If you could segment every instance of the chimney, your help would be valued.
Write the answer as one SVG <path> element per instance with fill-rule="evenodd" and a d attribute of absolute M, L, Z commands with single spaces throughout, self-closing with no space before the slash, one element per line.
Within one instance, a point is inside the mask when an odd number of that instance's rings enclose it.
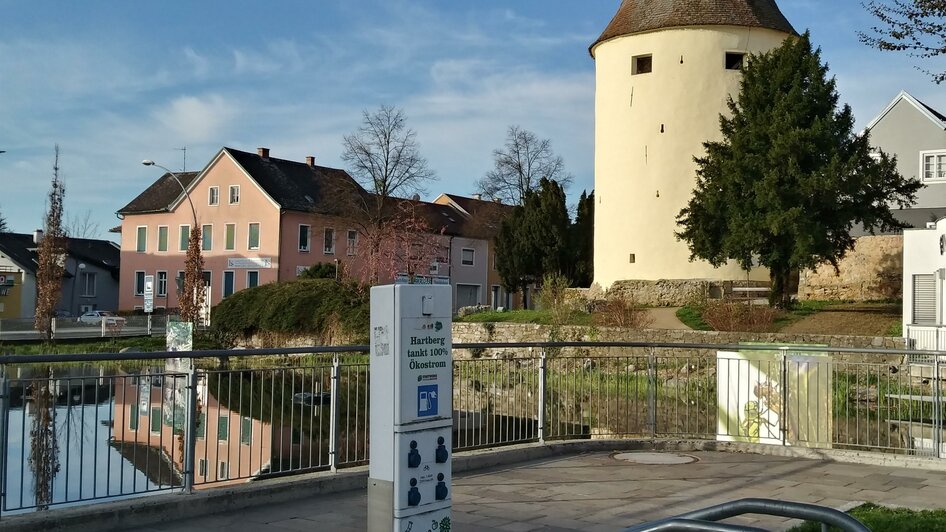
<path fill-rule="evenodd" d="M 258 154 L 262 159 L 267 160 L 269 159 L 269 152 L 270 152 L 269 148 L 262 147 L 258 147 Z"/>
<path fill-rule="evenodd" d="M 306 159 L 306 164 L 311 168 L 315 166 L 315 157 L 313 156 L 307 156 Z"/>
<path fill-rule="evenodd" d="M 472 198 L 475 200 L 481 200 L 481 194 L 477 193 L 476 194 L 472 194 Z"/>
<path fill-rule="evenodd" d="M 33 242 L 35 245 L 39 245 L 43 239 L 44 233 L 42 229 L 36 229 L 33 233 Z"/>

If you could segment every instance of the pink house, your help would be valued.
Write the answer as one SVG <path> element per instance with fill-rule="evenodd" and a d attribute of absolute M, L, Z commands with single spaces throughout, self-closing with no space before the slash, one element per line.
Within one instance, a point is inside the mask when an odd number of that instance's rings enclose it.
<path fill-rule="evenodd" d="M 216 305 L 225 297 L 239 290 L 256 285 L 295 278 L 301 270 L 319 263 L 332 263 L 350 271 L 357 271 L 361 266 L 358 254 L 359 230 L 342 215 L 340 194 L 364 194 L 363 190 L 345 171 L 315 165 L 313 156 L 304 163 L 272 158 L 267 148 L 260 148 L 255 154 L 224 147 L 202 171 L 177 174 L 187 191 L 187 196 L 172 175 L 166 173 L 117 213 L 121 219 L 121 257 L 122 271 L 119 289 L 119 310 L 143 309 L 145 275 L 154 275 L 154 305 L 156 309 L 178 308 L 176 279 L 182 276 L 188 236 L 195 218 L 202 229 L 204 276 L 211 305 Z"/>

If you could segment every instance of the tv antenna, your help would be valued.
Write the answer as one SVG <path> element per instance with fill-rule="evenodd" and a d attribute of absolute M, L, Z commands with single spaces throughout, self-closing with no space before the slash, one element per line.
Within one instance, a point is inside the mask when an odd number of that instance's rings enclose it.
<path fill-rule="evenodd" d="M 187 148 L 188 147 L 184 146 L 180 148 L 177 148 L 178 151 L 182 151 L 183 162 L 182 163 L 182 172 L 186 172 L 186 154 Z"/>

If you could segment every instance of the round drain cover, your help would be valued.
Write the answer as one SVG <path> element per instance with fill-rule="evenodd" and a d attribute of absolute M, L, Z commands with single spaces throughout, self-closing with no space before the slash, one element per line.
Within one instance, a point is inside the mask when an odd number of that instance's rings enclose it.
<path fill-rule="evenodd" d="M 625 453 L 614 454 L 614 458 L 620 460 L 643 465 L 676 465 L 692 463 L 697 461 L 697 458 L 688 455 L 671 453 L 629 452 Z"/>

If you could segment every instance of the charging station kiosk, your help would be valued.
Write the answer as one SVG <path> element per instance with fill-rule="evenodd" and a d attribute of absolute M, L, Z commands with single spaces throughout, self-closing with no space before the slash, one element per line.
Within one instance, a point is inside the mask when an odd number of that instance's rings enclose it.
<path fill-rule="evenodd" d="M 452 380 L 452 287 L 448 285 L 420 285 L 400 284 L 372 287 L 371 292 L 370 327 L 370 458 L 368 488 L 368 532 L 449 532 L 451 528 Z"/>

